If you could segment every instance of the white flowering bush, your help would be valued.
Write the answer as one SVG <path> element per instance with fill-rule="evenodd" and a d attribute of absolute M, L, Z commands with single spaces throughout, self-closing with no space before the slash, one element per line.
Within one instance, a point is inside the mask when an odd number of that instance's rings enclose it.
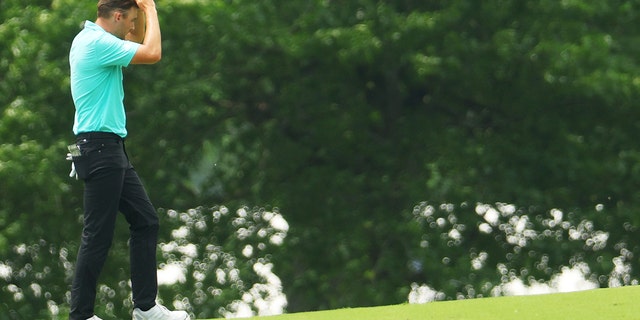
<path fill-rule="evenodd" d="M 282 314 L 287 304 L 287 299 L 283 292 L 280 279 L 274 272 L 274 263 L 271 259 L 272 252 L 282 245 L 288 233 L 289 225 L 277 209 L 271 210 L 243 207 L 233 211 L 223 206 L 209 208 L 200 207 L 181 212 L 174 210 L 160 210 L 166 219 L 164 228 L 172 228 L 170 239 L 159 244 L 161 255 L 159 267 L 160 294 L 165 303 L 177 308 L 190 311 L 198 318 L 226 317 L 227 318 Z"/>
<path fill-rule="evenodd" d="M 638 280 L 630 276 L 633 254 L 622 240 L 612 241 L 610 233 L 598 228 L 598 223 L 584 218 L 581 214 L 555 209 L 545 211 L 503 203 L 490 204 L 478 203 L 472 205 L 465 203 L 458 205 L 447 203 L 436 206 L 423 201 L 413 209 L 413 222 L 422 236 L 413 246 L 408 266 L 416 281 L 412 283 L 408 299 L 410 303 L 422 303 L 437 300 L 574 291 L 603 287 L 613 287 L 638 284 Z M 606 216 L 606 208 L 600 204 L 593 207 L 597 214 L 592 216 Z"/>
<path fill-rule="evenodd" d="M 271 315 L 284 313 L 287 301 L 270 255 L 283 244 L 288 234 L 289 225 L 277 209 L 249 208 L 245 206 L 231 212 L 226 206 L 209 208 L 199 207 L 182 212 L 160 209 L 161 230 L 158 257 L 159 300 L 168 307 L 186 310 L 197 318 L 244 317 L 255 315 Z M 12 259 L 0 258 L 0 320 L 32 318 L 43 319 L 68 319 L 69 288 L 73 274 L 77 245 L 73 243 L 56 244 L 41 239 L 30 244 L 16 244 L 12 246 Z M 100 316 L 121 319 L 129 317 L 133 306 L 128 268 L 129 259 L 126 241 L 116 241 L 110 251 L 110 255 L 97 288 L 96 311 Z M 120 238 L 126 237 L 126 230 L 121 230 Z"/>

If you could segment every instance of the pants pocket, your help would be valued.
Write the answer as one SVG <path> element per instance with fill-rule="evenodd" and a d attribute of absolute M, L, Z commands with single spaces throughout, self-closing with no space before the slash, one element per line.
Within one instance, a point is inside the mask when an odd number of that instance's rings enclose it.
<path fill-rule="evenodd" d="M 72 157 L 72 159 L 79 179 L 85 180 L 89 175 L 90 171 L 90 163 L 87 155 L 80 155 L 82 156 Z"/>

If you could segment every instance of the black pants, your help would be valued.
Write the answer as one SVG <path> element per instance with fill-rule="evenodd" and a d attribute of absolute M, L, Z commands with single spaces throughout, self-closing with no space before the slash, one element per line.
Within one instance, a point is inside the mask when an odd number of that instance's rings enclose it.
<path fill-rule="evenodd" d="M 73 159 L 80 177 L 84 180 L 84 224 L 72 287 L 70 316 L 70 320 L 84 320 L 94 315 L 97 282 L 113 240 L 117 211 L 122 212 L 130 227 L 130 262 L 132 295 L 135 307 L 145 310 L 154 306 L 157 293 L 157 282 L 156 255 L 158 228 L 158 216 L 136 172 L 130 163 L 124 147 L 124 140 L 115 134 L 105 133 L 87 133 L 78 135 L 77 143 L 82 155 Z"/>

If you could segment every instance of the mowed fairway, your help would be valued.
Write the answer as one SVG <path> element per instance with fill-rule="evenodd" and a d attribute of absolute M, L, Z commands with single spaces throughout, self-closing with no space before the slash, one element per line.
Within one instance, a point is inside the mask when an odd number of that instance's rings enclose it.
<path fill-rule="evenodd" d="M 570 319 L 582 320 L 621 319 L 640 319 L 640 286 L 629 286 L 620 288 L 599 289 L 579 292 L 527 296 L 486 298 L 455 301 L 434 302 L 421 305 L 400 305 L 380 307 L 343 309 L 317 312 L 300 313 L 266 317 L 255 317 L 250 319 L 271 320 L 334 320 L 340 319 L 351 320 L 402 320 L 425 319 L 444 320 L 451 319 L 462 320 L 466 319 L 481 320 L 524 320 L 528 319 L 543 320 L 551 319 L 555 320 Z"/>

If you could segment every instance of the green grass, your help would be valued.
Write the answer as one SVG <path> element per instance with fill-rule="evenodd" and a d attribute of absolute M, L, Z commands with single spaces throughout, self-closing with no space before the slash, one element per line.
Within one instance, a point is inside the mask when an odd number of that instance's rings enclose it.
<path fill-rule="evenodd" d="M 629 287 L 589 290 L 579 292 L 526 296 L 485 298 L 454 301 L 435 302 L 419 305 L 411 305 L 407 304 L 381 307 L 340 309 L 327 311 L 288 314 L 276 316 L 250 318 L 254 320 L 355 320 L 405 320 L 428 319 L 447 320 L 451 319 L 460 320 L 472 319 L 477 320 L 528 320 L 546 320 L 551 319 L 555 320 L 572 319 L 586 320 L 617 319 L 640 319 L 640 286 L 627 286 Z"/>

